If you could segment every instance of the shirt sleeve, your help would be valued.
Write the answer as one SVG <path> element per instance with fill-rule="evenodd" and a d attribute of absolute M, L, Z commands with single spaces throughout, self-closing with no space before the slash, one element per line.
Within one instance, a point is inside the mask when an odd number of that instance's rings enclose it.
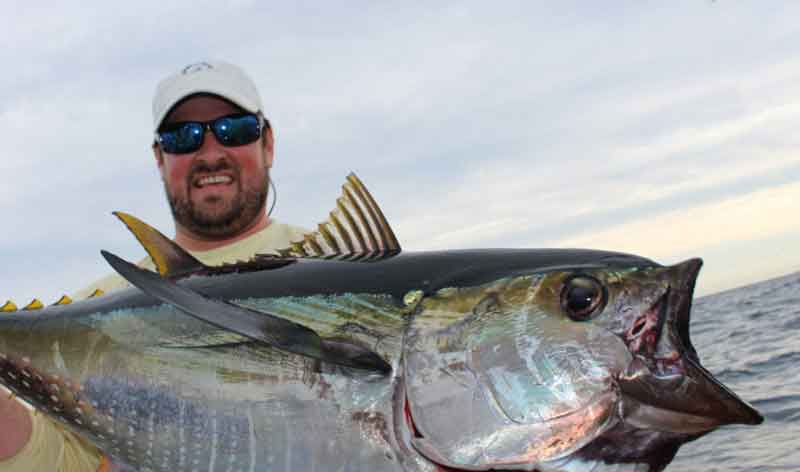
<path fill-rule="evenodd" d="M 103 460 L 101 453 L 95 448 L 51 420 L 40 414 L 31 413 L 32 423 L 32 431 L 30 440 L 24 448 L 12 458 L 0 462 L 0 471 L 7 472 L 97 472 Z"/>
<path fill-rule="evenodd" d="M 82 300 L 87 298 L 96 290 L 106 293 L 131 287 L 131 284 L 117 273 L 110 273 L 77 291 L 72 294 L 72 298 L 76 300 Z M 149 257 L 146 257 L 137 263 L 139 267 L 145 268 L 149 270 L 155 270 L 155 266 Z"/>

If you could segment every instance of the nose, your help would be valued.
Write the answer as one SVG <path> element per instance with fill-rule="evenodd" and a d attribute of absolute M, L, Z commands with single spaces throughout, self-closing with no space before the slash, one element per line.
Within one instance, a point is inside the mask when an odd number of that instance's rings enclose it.
<path fill-rule="evenodd" d="M 210 126 L 206 125 L 201 146 L 197 151 L 195 155 L 195 159 L 200 160 L 204 160 L 209 162 L 218 160 L 225 157 L 225 152 L 224 147 L 217 139 L 211 130 Z"/>

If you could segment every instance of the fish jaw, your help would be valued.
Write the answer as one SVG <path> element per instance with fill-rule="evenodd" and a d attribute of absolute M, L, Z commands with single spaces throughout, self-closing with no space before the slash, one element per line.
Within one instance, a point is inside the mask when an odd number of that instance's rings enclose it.
<path fill-rule="evenodd" d="M 692 259 L 665 269 L 669 284 L 665 292 L 651 308 L 643 313 L 623 336 L 633 356 L 633 360 L 619 378 L 620 389 L 626 399 L 624 413 L 625 421 L 641 429 L 650 429 L 674 433 L 697 434 L 707 432 L 719 426 L 729 424 L 760 424 L 764 419 L 755 409 L 718 381 L 701 364 L 689 336 L 690 313 L 695 282 L 702 264 L 701 259 Z"/>

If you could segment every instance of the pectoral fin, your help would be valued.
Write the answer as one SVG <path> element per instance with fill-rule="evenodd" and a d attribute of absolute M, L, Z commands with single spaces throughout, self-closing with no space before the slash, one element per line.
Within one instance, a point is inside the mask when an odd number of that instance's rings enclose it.
<path fill-rule="evenodd" d="M 385 373 L 391 372 L 391 366 L 374 352 L 354 344 L 324 340 L 313 330 L 304 326 L 267 313 L 257 311 L 226 302 L 208 298 L 199 293 L 149 271 L 138 267 L 106 251 L 101 251 L 102 255 L 117 272 L 131 283 L 149 295 L 163 302 L 173 305 L 189 315 L 216 326 L 279 349 L 340 365 Z"/>

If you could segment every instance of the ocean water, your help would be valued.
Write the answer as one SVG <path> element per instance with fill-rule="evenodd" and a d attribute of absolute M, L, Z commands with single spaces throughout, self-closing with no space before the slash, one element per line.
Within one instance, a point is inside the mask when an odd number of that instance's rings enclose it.
<path fill-rule="evenodd" d="M 693 343 L 703 364 L 722 382 L 759 410 L 765 418 L 763 425 L 724 427 L 682 447 L 667 471 L 707 472 L 720 471 L 785 471 L 800 472 L 800 272 L 786 276 L 696 299 L 693 308 L 690 329 Z"/>

